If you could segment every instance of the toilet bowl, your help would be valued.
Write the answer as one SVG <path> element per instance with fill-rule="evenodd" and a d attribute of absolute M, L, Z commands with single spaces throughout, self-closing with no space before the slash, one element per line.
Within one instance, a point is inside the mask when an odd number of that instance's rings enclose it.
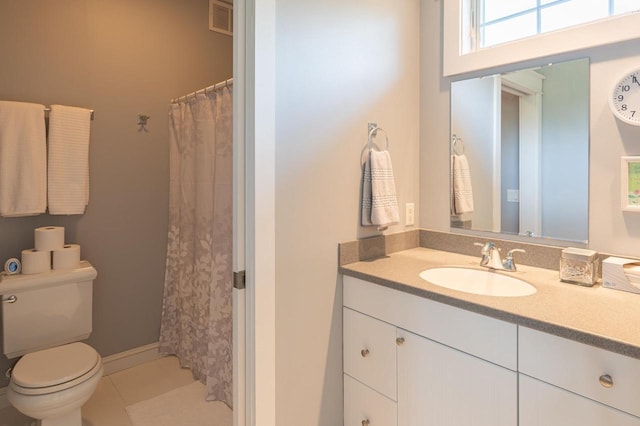
<path fill-rule="evenodd" d="M 9 402 L 18 410 L 27 416 L 38 419 L 41 426 L 82 426 L 81 407 L 93 394 L 103 374 L 102 359 L 92 346 L 77 342 L 25 354 L 13 368 L 7 395 Z"/>

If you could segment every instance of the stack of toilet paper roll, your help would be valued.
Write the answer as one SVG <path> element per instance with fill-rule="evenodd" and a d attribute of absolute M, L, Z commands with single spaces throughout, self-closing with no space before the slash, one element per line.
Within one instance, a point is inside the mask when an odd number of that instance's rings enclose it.
<path fill-rule="evenodd" d="M 64 227 L 49 226 L 45 227 L 36 228 L 34 232 L 35 248 L 22 251 L 22 274 L 34 274 L 46 272 L 52 269 L 56 270 L 73 269 L 78 267 L 80 262 L 80 246 L 76 244 L 65 244 Z"/>

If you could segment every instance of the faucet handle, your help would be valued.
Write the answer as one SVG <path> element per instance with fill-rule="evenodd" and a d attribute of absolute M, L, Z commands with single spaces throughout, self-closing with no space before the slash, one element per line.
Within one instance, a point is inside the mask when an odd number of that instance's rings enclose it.
<path fill-rule="evenodd" d="M 507 258 L 513 258 L 513 253 L 519 252 L 524 253 L 526 253 L 526 250 L 522 249 L 513 249 L 507 252 Z"/>
<path fill-rule="evenodd" d="M 508 251 L 507 255 L 504 260 L 503 263 L 503 269 L 509 271 L 516 271 L 517 269 L 513 258 L 513 254 L 517 252 L 527 253 L 526 252 L 526 251 L 522 249 L 513 249 L 509 251 Z"/>

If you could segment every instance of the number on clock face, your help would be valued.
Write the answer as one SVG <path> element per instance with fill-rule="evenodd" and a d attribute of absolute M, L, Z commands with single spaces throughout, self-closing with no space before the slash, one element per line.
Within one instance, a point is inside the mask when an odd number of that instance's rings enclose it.
<path fill-rule="evenodd" d="M 615 85 L 610 105 L 613 112 L 619 119 L 629 124 L 640 126 L 640 69 L 625 76 Z"/>

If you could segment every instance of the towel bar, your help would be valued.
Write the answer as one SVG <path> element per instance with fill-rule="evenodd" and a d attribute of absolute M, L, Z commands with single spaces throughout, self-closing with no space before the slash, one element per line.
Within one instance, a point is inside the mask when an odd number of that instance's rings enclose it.
<path fill-rule="evenodd" d="M 45 113 L 47 113 L 51 112 L 51 108 L 47 107 L 44 108 Z M 91 120 L 94 120 L 94 110 L 90 110 L 91 114 Z"/>

